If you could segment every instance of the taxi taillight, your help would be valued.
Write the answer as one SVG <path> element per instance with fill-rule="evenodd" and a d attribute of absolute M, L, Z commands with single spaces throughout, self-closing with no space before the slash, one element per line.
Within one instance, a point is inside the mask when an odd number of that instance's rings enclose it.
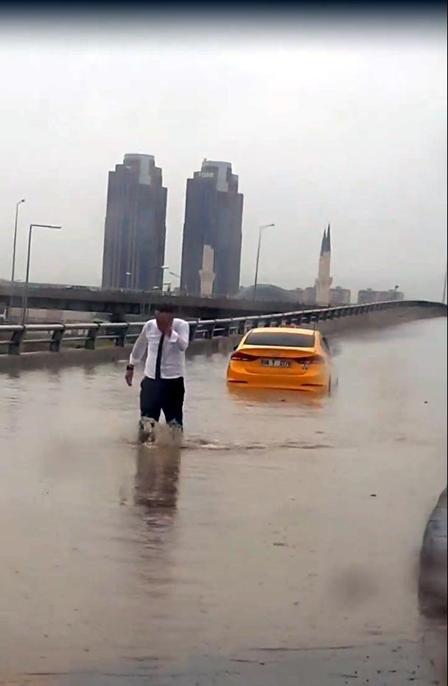
<path fill-rule="evenodd" d="M 324 362 L 324 358 L 320 355 L 316 354 L 317 355 L 305 356 L 295 358 L 295 361 L 301 364 L 307 365 L 314 364 L 320 364 Z"/>
<path fill-rule="evenodd" d="M 235 351 L 231 356 L 231 360 L 236 361 L 245 362 L 249 362 L 254 361 L 258 358 L 240 351 Z"/>

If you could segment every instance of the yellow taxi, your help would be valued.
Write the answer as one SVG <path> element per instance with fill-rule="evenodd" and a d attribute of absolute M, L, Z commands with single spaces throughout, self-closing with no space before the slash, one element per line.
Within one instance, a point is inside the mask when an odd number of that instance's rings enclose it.
<path fill-rule="evenodd" d="M 279 389 L 326 391 L 331 391 L 331 353 L 325 337 L 317 330 L 292 327 L 259 327 L 246 333 L 230 358 L 227 371 L 227 383 L 232 384 L 245 384 L 253 387 Z"/>

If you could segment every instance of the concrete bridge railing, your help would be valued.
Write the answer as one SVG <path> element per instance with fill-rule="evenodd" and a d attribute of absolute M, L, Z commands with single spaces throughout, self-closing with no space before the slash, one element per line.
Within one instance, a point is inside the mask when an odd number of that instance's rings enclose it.
<path fill-rule="evenodd" d="M 0 354 L 18 355 L 22 352 L 33 350 L 46 350 L 57 353 L 63 348 L 84 348 L 92 351 L 110 341 L 114 346 L 121 347 L 134 342 L 145 322 L 119 323 L 103 322 L 99 323 L 80 323 L 60 324 L 0 325 Z M 292 324 L 310 326 L 323 322 L 351 317 L 361 318 L 371 313 L 416 308 L 429 308 L 440 315 L 446 314 L 446 305 L 424 301 L 392 301 L 376 303 L 325 308 L 240 317 L 190 321 L 190 341 L 205 340 L 244 334 L 250 329 L 262 326 L 276 326 Z"/>

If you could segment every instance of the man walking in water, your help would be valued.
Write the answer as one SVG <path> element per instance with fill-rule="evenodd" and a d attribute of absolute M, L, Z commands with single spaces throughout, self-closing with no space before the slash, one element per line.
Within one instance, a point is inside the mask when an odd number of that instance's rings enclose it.
<path fill-rule="evenodd" d="M 189 343 L 189 324 L 182 319 L 174 318 L 173 309 L 170 305 L 161 305 L 155 313 L 155 318 L 146 322 L 132 349 L 125 376 L 126 383 L 131 386 L 133 381 L 134 367 L 143 357 L 146 351 L 147 356 L 140 394 L 140 441 L 154 440 L 154 430 L 162 411 L 168 425 L 176 431 L 183 431 L 183 406 L 185 390 L 184 384 L 185 368 L 185 352 Z"/>

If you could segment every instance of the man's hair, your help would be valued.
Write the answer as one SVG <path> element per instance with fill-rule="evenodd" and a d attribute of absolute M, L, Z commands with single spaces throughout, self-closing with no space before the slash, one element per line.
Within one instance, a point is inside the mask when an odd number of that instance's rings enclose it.
<path fill-rule="evenodd" d="M 167 303 L 168 304 L 162 304 L 157 306 L 155 310 L 156 312 L 161 313 L 174 314 L 175 310 L 174 306 Z"/>

